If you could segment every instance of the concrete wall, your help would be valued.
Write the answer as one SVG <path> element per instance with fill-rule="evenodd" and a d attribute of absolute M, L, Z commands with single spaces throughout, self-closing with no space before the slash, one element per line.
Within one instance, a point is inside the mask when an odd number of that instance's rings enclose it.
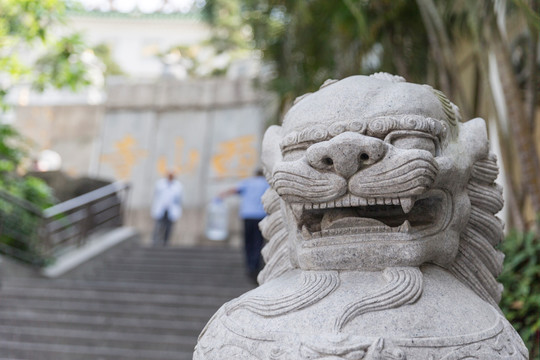
<path fill-rule="evenodd" d="M 219 192 L 236 185 L 238 181 L 253 174 L 259 163 L 261 142 L 268 99 L 252 87 L 251 79 L 234 80 L 222 78 L 186 81 L 170 80 L 141 83 L 115 83 L 107 89 L 107 103 L 99 106 L 27 106 L 17 108 L 16 126 L 37 143 L 37 150 L 48 148 L 57 151 L 62 157 L 65 170 L 72 175 L 89 175 L 104 179 L 129 181 L 133 185 L 130 200 L 132 211 L 129 217 L 131 223 L 143 232 L 143 238 L 148 242 L 153 225 L 149 212 L 154 184 L 169 169 L 174 170 L 184 187 L 185 214 L 175 227 L 174 241 L 180 244 L 193 244 L 199 242 L 204 229 L 206 204 Z M 237 200 L 229 199 L 232 233 L 238 232 L 239 223 L 236 219 Z"/>
<path fill-rule="evenodd" d="M 103 116 L 104 107 L 87 105 L 53 106 L 20 106 L 16 108 L 15 125 L 18 130 L 29 139 L 29 147 L 36 153 L 45 149 L 51 149 L 62 155 L 62 169 L 70 175 L 88 175 L 91 165 L 97 160 L 94 156 L 99 148 L 99 139 Z"/>
<path fill-rule="evenodd" d="M 94 171 L 99 176 L 132 181 L 131 205 L 134 210 L 132 221 L 148 233 L 152 225 L 148 220 L 148 213 L 155 181 L 170 169 L 174 170 L 185 189 L 185 214 L 176 227 L 175 239 L 184 244 L 196 243 L 202 234 L 205 222 L 204 207 L 219 191 L 234 186 L 240 179 L 251 176 L 258 164 L 264 121 L 264 104 L 260 95 L 251 85 L 251 80 L 208 79 L 193 81 L 165 81 L 157 83 L 135 84 L 117 84 L 110 87 L 102 128 L 98 167 Z M 238 225 L 234 224 L 231 228 L 236 229 Z"/>

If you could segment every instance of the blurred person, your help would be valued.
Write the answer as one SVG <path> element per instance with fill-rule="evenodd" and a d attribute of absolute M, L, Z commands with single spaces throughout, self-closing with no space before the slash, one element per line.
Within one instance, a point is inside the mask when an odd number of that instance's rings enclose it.
<path fill-rule="evenodd" d="M 239 211 L 239 215 L 244 224 L 244 246 L 247 272 L 249 277 L 254 281 L 256 281 L 257 276 L 262 267 L 263 263 L 261 255 L 261 251 L 264 243 L 263 237 L 258 225 L 261 220 L 266 216 L 261 199 L 262 196 L 269 186 L 263 174 L 262 170 L 258 169 L 253 177 L 246 179 L 239 183 L 237 187 L 223 192 L 217 197 L 222 198 L 236 194 L 241 195 L 241 202 Z"/>
<path fill-rule="evenodd" d="M 183 191 L 181 183 L 175 179 L 175 172 L 169 171 L 165 177 L 158 180 L 155 185 L 151 214 L 155 222 L 152 239 L 154 246 L 167 246 L 172 231 L 173 225 L 180 217 L 182 213 L 182 199 Z"/>

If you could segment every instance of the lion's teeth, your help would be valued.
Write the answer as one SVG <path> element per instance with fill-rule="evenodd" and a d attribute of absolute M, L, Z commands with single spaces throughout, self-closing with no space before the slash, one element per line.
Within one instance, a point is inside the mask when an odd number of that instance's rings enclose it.
<path fill-rule="evenodd" d="M 306 225 L 303 225 L 302 228 L 302 237 L 303 235 L 304 239 L 308 239 L 312 237 L 311 233 L 308 231 L 310 230 L 308 230 Z"/>
<path fill-rule="evenodd" d="M 371 205 L 375 205 L 376 203 L 376 199 L 374 198 L 369 198 L 368 200 L 368 204 Z"/>
<path fill-rule="evenodd" d="M 400 203 L 399 198 L 393 198 L 392 200 L 392 204 L 395 205 L 399 205 Z"/>
<path fill-rule="evenodd" d="M 304 205 L 304 209 L 312 209 L 313 205 L 312 203 L 305 203 Z"/>
<path fill-rule="evenodd" d="M 411 226 L 409 221 L 407 220 L 406 219 L 402 225 L 400 225 L 399 230 L 401 232 L 409 233 L 411 229 Z"/>
<path fill-rule="evenodd" d="M 291 204 L 291 208 L 294 215 L 297 220 L 299 220 L 301 217 L 303 208 L 303 204 Z"/>
<path fill-rule="evenodd" d="M 401 206 L 405 214 L 409 213 L 412 208 L 414 204 L 414 203 L 411 198 L 400 198 L 400 200 Z"/>
<path fill-rule="evenodd" d="M 376 198 L 376 204 L 379 205 L 384 205 L 384 198 Z"/>

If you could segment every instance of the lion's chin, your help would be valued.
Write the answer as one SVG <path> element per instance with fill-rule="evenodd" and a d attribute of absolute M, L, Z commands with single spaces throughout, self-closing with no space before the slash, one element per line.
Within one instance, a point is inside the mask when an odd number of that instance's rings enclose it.
<path fill-rule="evenodd" d="M 323 203 L 294 203 L 289 206 L 296 220 L 297 230 L 297 236 L 303 247 L 314 247 L 362 242 L 397 241 L 407 242 L 428 237 L 441 231 L 449 224 L 452 216 L 452 203 L 450 194 L 446 191 L 440 190 L 431 190 L 420 196 L 405 198 L 366 199 L 348 194 L 336 200 Z"/>

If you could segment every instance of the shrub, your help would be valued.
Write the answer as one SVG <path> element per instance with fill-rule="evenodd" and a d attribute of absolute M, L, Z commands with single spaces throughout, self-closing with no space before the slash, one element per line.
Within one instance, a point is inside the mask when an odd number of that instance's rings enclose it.
<path fill-rule="evenodd" d="M 503 270 L 499 279 L 505 287 L 500 305 L 507 318 L 513 325 L 519 333 L 529 349 L 531 360 L 540 360 L 540 239 L 537 233 L 533 232 L 524 233 L 512 231 L 500 247 L 506 256 Z"/>

